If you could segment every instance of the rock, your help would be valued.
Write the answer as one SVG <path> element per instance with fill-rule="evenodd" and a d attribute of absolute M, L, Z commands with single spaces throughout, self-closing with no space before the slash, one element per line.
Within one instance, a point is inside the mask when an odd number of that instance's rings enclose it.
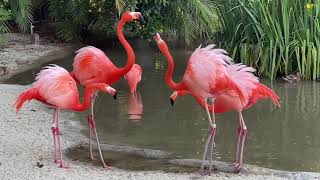
<path fill-rule="evenodd" d="M 36 164 L 39 168 L 42 168 L 44 166 L 43 163 L 42 163 L 38 161 Z"/>

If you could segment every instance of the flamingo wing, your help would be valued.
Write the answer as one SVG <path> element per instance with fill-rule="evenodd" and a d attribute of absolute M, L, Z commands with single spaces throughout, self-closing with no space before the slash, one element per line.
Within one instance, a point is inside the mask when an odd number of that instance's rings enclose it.
<path fill-rule="evenodd" d="M 227 73 L 230 79 L 238 85 L 242 90 L 243 91 L 246 98 L 250 98 L 249 97 L 252 93 L 253 89 L 257 88 L 256 87 L 256 83 L 260 82 L 259 81 L 258 77 L 256 77 L 253 73 L 257 70 L 253 69 L 255 68 L 249 67 L 240 63 L 238 64 L 231 64 L 227 66 Z"/>
<path fill-rule="evenodd" d="M 50 65 L 45 67 L 38 73 L 36 77 L 36 81 L 33 87 L 38 90 L 38 94 L 49 104 L 56 106 L 63 109 L 68 109 L 72 108 L 72 105 L 76 102 L 79 97 L 79 95 L 75 80 L 71 76 L 65 69 L 59 66 L 55 65 Z"/>
<path fill-rule="evenodd" d="M 246 109 L 250 108 L 253 105 L 259 100 L 267 98 L 270 98 L 274 104 L 275 105 L 278 107 L 280 107 L 280 100 L 277 94 L 272 90 L 266 86 L 260 83 L 256 83 L 256 87 L 252 90 L 252 93 L 246 107 L 244 108 Z"/>
<path fill-rule="evenodd" d="M 214 49 L 215 45 L 213 44 L 204 48 L 198 47 L 192 54 L 189 60 L 186 71 L 183 78 L 190 91 L 196 95 L 202 97 L 212 97 L 212 94 L 218 94 L 222 89 L 217 89 L 218 86 L 217 83 L 224 83 L 226 86 L 233 83 L 232 79 L 228 79 L 226 68 L 226 66 L 232 62 L 232 59 L 228 56 L 226 51 L 222 49 Z"/>
<path fill-rule="evenodd" d="M 94 80 L 94 82 L 98 83 L 99 82 L 103 82 L 108 81 L 104 78 L 108 77 L 108 74 L 113 73 L 112 71 L 117 69 L 117 68 L 110 60 L 103 51 L 99 49 L 92 46 L 87 46 L 82 48 L 75 52 L 77 53 L 74 59 L 73 67 L 73 71 L 72 73 L 77 80 L 78 81 L 84 86 L 88 84 L 87 82 L 94 83 L 89 80 L 95 79 Z"/>

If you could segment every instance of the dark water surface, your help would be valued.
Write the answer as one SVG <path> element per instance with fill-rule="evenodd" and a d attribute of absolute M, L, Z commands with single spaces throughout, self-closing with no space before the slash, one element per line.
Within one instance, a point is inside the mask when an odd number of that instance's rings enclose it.
<path fill-rule="evenodd" d="M 171 93 L 164 81 L 167 63 L 162 55 L 146 46 L 136 45 L 135 48 L 137 63 L 143 67 L 143 75 L 142 80 L 138 86 L 138 92 L 141 97 L 141 102 L 129 94 L 129 88 L 126 81 L 122 80 L 112 86 L 117 89 L 118 99 L 114 100 L 108 95 L 100 94 L 95 107 L 95 112 L 98 130 L 102 142 L 127 145 L 143 148 L 159 149 L 171 152 L 182 158 L 201 158 L 203 148 L 208 132 L 208 126 L 207 117 L 205 113 L 191 96 L 182 97 L 176 102 L 175 107 L 171 107 L 169 97 Z M 320 107 L 320 83 L 312 82 L 300 82 L 294 85 L 289 85 L 280 81 L 275 83 L 271 86 L 278 94 L 281 99 L 281 109 L 275 108 L 269 100 L 260 101 L 250 109 L 245 111 L 243 115 L 248 128 L 248 137 L 245 148 L 244 163 L 266 167 L 285 170 L 314 171 L 320 171 L 320 116 L 318 108 Z M 218 160 L 225 161 L 233 161 L 236 147 L 238 120 L 238 113 L 229 113 L 217 116 L 216 153 L 214 157 Z M 174 78 L 180 80 L 184 72 L 186 63 L 190 53 L 181 50 L 177 50 L 172 52 L 176 61 L 175 65 Z M 22 73 L 11 78 L 6 82 L 12 84 L 28 84 L 32 83 L 35 75 L 41 67 Z M 126 60 L 126 54 L 120 45 L 111 49 L 106 49 L 107 55 L 118 65 L 123 65 Z M 53 62 L 70 70 L 73 60 L 73 56 Z M 79 114 L 78 119 L 86 124 L 86 116 Z M 270 87 L 270 83 L 264 81 L 266 85 Z"/>

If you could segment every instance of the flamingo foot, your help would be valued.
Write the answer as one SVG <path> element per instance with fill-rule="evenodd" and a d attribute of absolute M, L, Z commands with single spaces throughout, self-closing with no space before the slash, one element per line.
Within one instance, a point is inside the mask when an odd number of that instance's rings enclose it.
<path fill-rule="evenodd" d="M 235 167 L 234 171 L 235 169 L 235 173 L 239 173 L 242 167 L 242 163 L 237 162 L 237 163 L 234 164 L 234 169 Z"/>
<path fill-rule="evenodd" d="M 91 154 L 90 159 L 96 161 L 97 159 L 92 155 Z"/>
<path fill-rule="evenodd" d="M 231 166 L 235 166 L 240 163 L 237 161 L 234 162 L 228 165 Z"/>
<path fill-rule="evenodd" d="M 60 160 L 54 160 L 54 163 L 59 164 L 60 164 Z"/>
<path fill-rule="evenodd" d="M 71 167 L 66 165 L 65 165 L 61 163 L 59 167 L 65 169 L 69 169 Z"/>
<path fill-rule="evenodd" d="M 104 165 L 103 164 L 103 168 L 108 170 L 112 170 L 112 166 Z"/>

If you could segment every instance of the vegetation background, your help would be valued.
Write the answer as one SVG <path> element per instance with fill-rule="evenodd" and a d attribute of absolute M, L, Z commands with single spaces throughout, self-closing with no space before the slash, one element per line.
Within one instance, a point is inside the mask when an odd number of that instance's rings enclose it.
<path fill-rule="evenodd" d="M 95 33 L 108 37 L 115 36 L 115 29 L 121 15 L 125 10 L 140 11 L 148 23 L 128 27 L 128 32 L 133 32 L 132 36 L 142 37 L 146 39 L 150 38 L 150 33 L 156 31 L 166 35 L 170 34 L 177 37 L 190 47 L 194 44 L 216 43 L 221 47 L 227 49 L 236 62 L 241 62 L 256 68 L 259 75 L 273 80 L 278 76 L 299 72 L 303 78 L 315 80 L 320 76 L 320 61 L 319 40 L 320 34 L 319 13 L 319 0 L 177 0 L 173 1 L 169 0 L 0 0 L 0 34 L 10 32 L 10 24 L 16 24 L 22 32 L 28 32 L 31 24 L 37 21 L 48 14 L 49 22 L 54 24 L 56 37 L 64 41 L 69 42 L 81 41 L 87 33 Z M 0 37 L 0 44 L 4 39 Z"/>

